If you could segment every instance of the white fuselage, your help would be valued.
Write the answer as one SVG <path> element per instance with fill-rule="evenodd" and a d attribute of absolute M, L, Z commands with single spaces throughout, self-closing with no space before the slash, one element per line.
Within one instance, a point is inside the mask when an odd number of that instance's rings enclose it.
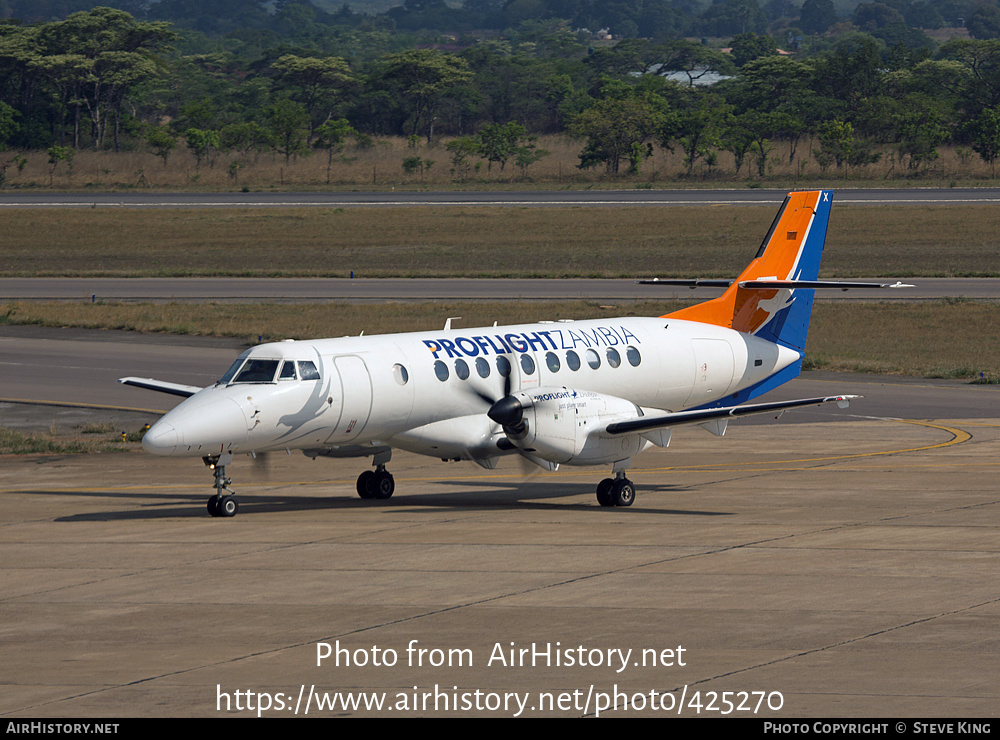
<path fill-rule="evenodd" d="M 630 408 L 678 411 L 708 404 L 759 382 L 799 360 L 801 354 L 753 336 L 717 326 L 674 319 L 627 317 L 388 335 L 279 342 L 256 346 L 241 355 L 242 362 L 256 361 L 255 373 L 232 370 L 222 382 L 200 390 L 156 422 L 143 439 L 146 449 L 159 455 L 204 456 L 285 449 L 352 449 L 363 455 L 365 447 L 388 446 L 437 457 L 482 460 L 504 454 L 495 447 L 500 428 L 485 415 L 491 404 L 509 392 L 568 389 L 624 401 Z M 511 369 L 509 381 L 501 374 L 505 361 Z"/>

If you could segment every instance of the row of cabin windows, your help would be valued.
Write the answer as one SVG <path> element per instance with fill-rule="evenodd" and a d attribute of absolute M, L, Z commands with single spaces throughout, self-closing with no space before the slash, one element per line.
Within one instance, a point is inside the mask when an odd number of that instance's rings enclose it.
<path fill-rule="evenodd" d="M 536 368 L 534 358 L 528 354 L 523 354 L 518 357 L 522 373 L 526 376 L 534 375 Z M 565 364 L 572 371 L 578 371 L 582 366 L 581 356 L 575 350 L 568 350 L 565 354 Z M 477 374 L 484 379 L 489 377 L 493 368 L 485 357 L 477 357 L 474 363 Z M 463 359 L 459 358 L 454 361 L 454 369 L 458 379 L 465 380 L 471 375 L 470 365 Z M 621 355 L 615 347 L 608 347 L 605 352 L 605 358 L 608 365 L 613 368 L 619 367 L 623 361 Z M 598 369 L 602 363 L 601 355 L 595 349 L 587 349 L 583 358 L 591 369 Z M 511 368 L 510 360 L 505 355 L 497 355 L 495 361 L 497 372 L 504 377 L 510 376 Z M 550 351 L 545 354 L 545 364 L 550 372 L 555 373 L 561 369 L 562 361 L 556 353 Z M 434 371 L 439 380 L 443 382 L 448 380 L 450 373 L 448 365 L 442 359 L 434 362 Z M 630 366 L 637 367 L 641 361 L 641 356 L 637 348 L 630 346 L 625 349 L 625 356 Z"/>

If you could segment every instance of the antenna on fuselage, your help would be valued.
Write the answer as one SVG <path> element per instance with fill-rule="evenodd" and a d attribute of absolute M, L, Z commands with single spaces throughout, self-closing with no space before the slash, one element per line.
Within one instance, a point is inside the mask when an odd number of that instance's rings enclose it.
<path fill-rule="evenodd" d="M 462 317 L 450 317 L 446 319 L 443 331 L 447 331 L 451 330 L 451 322 L 454 320 L 461 320 Z"/>

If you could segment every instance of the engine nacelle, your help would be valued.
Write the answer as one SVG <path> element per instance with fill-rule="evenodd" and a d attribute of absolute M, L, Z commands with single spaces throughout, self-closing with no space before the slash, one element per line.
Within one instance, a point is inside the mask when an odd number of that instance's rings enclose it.
<path fill-rule="evenodd" d="M 610 463 L 633 456 L 648 444 L 640 435 L 608 435 L 603 432 L 609 423 L 640 417 L 643 413 L 635 404 L 622 398 L 564 387 L 542 387 L 534 390 L 516 392 L 511 398 L 516 399 L 522 410 L 520 424 L 503 427 L 509 439 L 515 446 L 540 458 L 555 463 L 577 465 L 592 465 Z"/>

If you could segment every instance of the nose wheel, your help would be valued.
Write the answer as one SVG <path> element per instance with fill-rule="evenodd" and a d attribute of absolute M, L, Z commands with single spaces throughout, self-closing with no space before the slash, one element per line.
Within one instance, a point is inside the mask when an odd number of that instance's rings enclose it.
<path fill-rule="evenodd" d="M 239 504 L 235 499 L 234 495 L 228 495 L 220 496 L 217 494 L 212 496 L 208 500 L 207 507 L 209 514 L 215 517 L 231 517 L 235 516 L 239 508 Z"/>

